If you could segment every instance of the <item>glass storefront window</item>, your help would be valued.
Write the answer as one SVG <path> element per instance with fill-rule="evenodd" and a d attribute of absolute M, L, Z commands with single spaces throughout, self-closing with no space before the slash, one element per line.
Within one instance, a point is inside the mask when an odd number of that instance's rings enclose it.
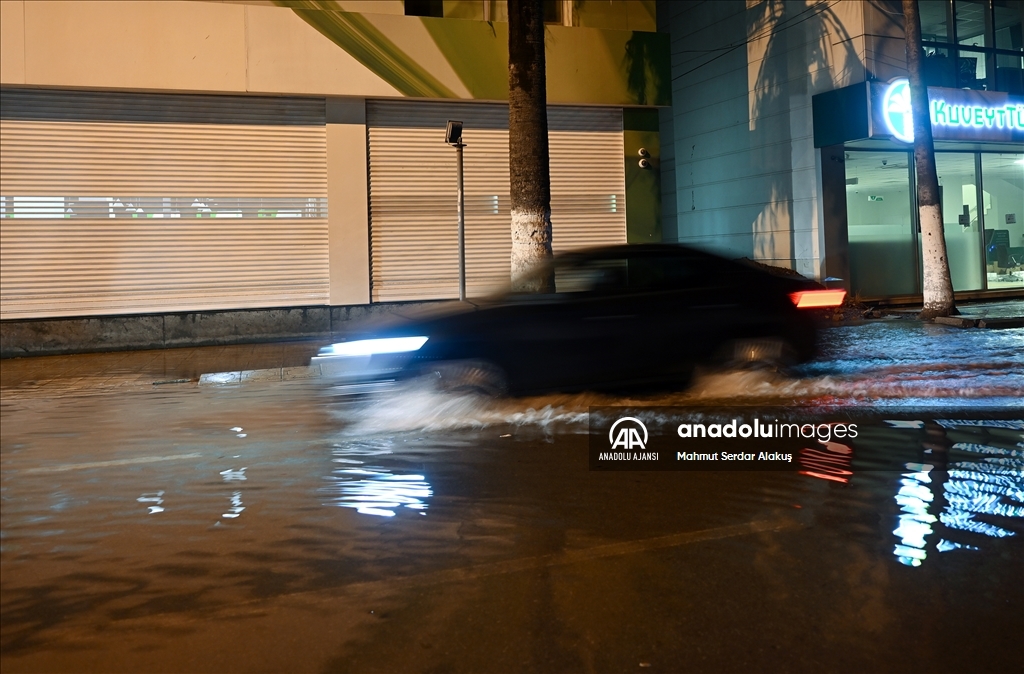
<path fill-rule="evenodd" d="M 958 0 L 955 4 L 957 39 L 960 45 L 980 47 L 991 47 L 990 38 L 990 31 L 987 25 L 989 23 L 988 0 Z"/>
<path fill-rule="evenodd" d="M 905 152 L 849 152 L 845 163 L 846 173 L 847 211 L 851 291 L 863 297 L 914 294 L 918 291 L 917 248 L 911 204 L 910 181 L 910 154 Z"/>
<path fill-rule="evenodd" d="M 982 52 L 974 52 L 960 49 L 957 61 L 957 88 L 987 89 L 987 78 L 986 54 Z"/>
<path fill-rule="evenodd" d="M 926 41 L 951 43 L 954 41 L 949 14 L 951 7 L 949 0 L 919 0 L 919 12 L 922 28 L 922 40 Z"/>
<path fill-rule="evenodd" d="M 215 197 L 204 195 L 193 197 L 171 196 L 21 196 L 0 196 L 0 218 L 120 219 L 129 218 L 159 219 L 222 218 L 327 218 L 327 199 L 320 197 L 301 198 Z"/>
<path fill-rule="evenodd" d="M 924 63 L 924 75 L 927 86 L 957 88 L 957 74 L 955 65 L 956 61 L 950 54 L 950 50 L 942 48 L 930 48 L 925 48 L 926 56 Z"/>
<path fill-rule="evenodd" d="M 998 90 L 1020 95 L 1024 95 L 1024 57 L 1011 55 L 997 54 L 996 56 L 997 86 Z"/>
<path fill-rule="evenodd" d="M 1024 0 L 995 0 L 994 5 L 995 46 L 1000 49 L 1019 50 L 1024 49 L 1024 35 L 1022 35 L 1022 24 L 1024 24 Z"/>
<path fill-rule="evenodd" d="M 925 77 L 929 86 L 1003 91 L 1024 95 L 1024 0 L 922 0 L 919 4 L 922 26 L 922 37 L 927 57 Z"/>
<path fill-rule="evenodd" d="M 1024 153 L 992 153 L 938 152 L 936 156 L 946 244 L 954 291 L 993 290 L 1024 287 Z M 845 167 L 851 292 L 864 297 L 912 295 L 920 293 L 920 252 L 917 230 L 916 198 L 912 191 L 912 154 L 905 152 L 873 152 L 846 151 Z"/>
<path fill-rule="evenodd" d="M 936 153 L 936 168 L 939 180 L 947 252 L 954 291 L 978 290 L 983 289 L 981 227 L 974 153 Z"/>
<path fill-rule="evenodd" d="M 1024 287 L 1024 153 L 982 154 L 982 171 L 984 192 L 985 256 L 988 289 L 1016 288 Z"/>

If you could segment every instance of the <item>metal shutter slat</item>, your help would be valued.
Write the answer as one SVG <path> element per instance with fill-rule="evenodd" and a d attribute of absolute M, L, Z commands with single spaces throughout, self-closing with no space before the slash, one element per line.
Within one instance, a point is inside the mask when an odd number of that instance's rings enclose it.
<path fill-rule="evenodd" d="M 369 142 L 372 291 L 373 301 L 391 301 L 454 298 L 458 293 L 455 151 L 443 143 L 443 133 L 448 118 L 464 121 L 467 293 L 476 297 L 507 283 L 511 248 L 509 227 L 508 110 L 505 104 L 459 104 L 409 101 L 371 101 L 366 105 Z M 552 196 L 553 246 L 556 253 L 603 243 L 625 243 L 624 169 L 622 159 L 622 122 L 620 109 L 549 107 L 549 135 Z"/>
<path fill-rule="evenodd" d="M 81 212 L 95 214 L 109 206 L 103 202 L 76 203 L 82 198 L 119 198 L 152 205 L 160 199 L 239 200 L 238 209 L 218 217 L 196 217 L 179 209 L 181 217 L 4 217 L 0 221 L 0 317 L 5 319 L 206 310 L 323 304 L 329 303 L 326 201 L 326 131 L 323 100 L 250 97 L 124 94 L 93 92 L 5 91 L 0 116 L 0 193 L 4 198 L 4 216 L 14 215 L 17 196 L 24 203 L 62 197 L 72 199 Z M 256 212 L 257 205 L 283 217 L 224 217 Z"/>
<path fill-rule="evenodd" d="M 133 121 L 193 124 L 215 123 L 225 125 L 317 126 L 325 123 L 325 99 L 164 93 L 148 94 L 121 92 L 97 92 L 69 90 L 17 89 L 4 89 L 0 107 L 0 118 L 57 121 Z"/>

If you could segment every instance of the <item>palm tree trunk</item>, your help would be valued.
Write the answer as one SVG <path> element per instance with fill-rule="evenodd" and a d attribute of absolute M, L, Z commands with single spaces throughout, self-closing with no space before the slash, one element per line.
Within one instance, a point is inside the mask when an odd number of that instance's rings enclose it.
<path fill-rule="evenodd" d="M 919 317 L 926 319 L 956 314 L 944 232 L 926 85 L 923 76 L 923 50 L 921 42 L 921 26 L 917 0 L 903 0 L 907 56 L 914 132 L 914 152 L 917 177 L 917 191 L 922 249 L 923 277 L 923 309 Z"/>
<path fill-rule="evenodd" d="M 541 0 L 508 0 L 509 40 L 509 150 L 511 213 L 511 275 L 513 288 L 520 291 L 543 292 L 553 289 L 553 278 L 524 277 L 524 272 L 552 257 L 551 238 L 549 156 L 547 121 L 543 10 Z"/>

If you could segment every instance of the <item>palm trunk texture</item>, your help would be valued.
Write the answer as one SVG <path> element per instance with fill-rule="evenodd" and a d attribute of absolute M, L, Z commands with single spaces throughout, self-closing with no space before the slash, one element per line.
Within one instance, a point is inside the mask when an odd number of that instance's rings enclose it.
<path fill-rule="evenodd" d="M 526 278 L 523 273 L 552 257 L 548 131 L 547 123 L 543 9 L 541 0 L 508 0 L 509 42 L 509 149 L 511 216 L 511 276 L 513 289 L 529 292 L 545 292 L 553 289 L 553 279 L 532 275 Z"/>
<path fill-rule="evenodd" d="M 917 196 L 922 247 L 923 283 L 923 309 L 919 317 L 926 319 L 956 314 L 944 232 L 926 85 L 923 76 L 923 50 L 921 42 L 921 26 L 917 0 L 903 0 L 908 68 L 914 131 L 914 153 L 917 178 Z"/>

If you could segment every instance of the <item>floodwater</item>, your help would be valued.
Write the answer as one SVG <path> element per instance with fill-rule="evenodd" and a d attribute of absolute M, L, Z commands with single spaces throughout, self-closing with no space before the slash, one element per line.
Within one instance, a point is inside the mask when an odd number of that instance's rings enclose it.
<path fill-rule="evenodd" d="M 1024 399 L 1024 330 L 963 331 L 913 322 L 882 321 L 827 330 L 822 359 L 786 375 L 766 371 L 704 372 L 689 391 L 629 398 L 588 394 L 497 400 L 439 393 L 419 384 L 358 396 L 315 379 L 199 387 L 192 383 L 47 394 L 45 389 L 5 388 L 1 410 L 2 581 L 0 659 L 4 672 L 33 671 L 908 671 L 1006 671 L 1019 667 L 1024 610 L 1024 431 L 1011 421 Z M 588 468 L 588 412 L 592 406 L 677 407 L 796 404 L 824 411 L 880 409 L 846 463 L 799 472 L 591 472 Z"/>

